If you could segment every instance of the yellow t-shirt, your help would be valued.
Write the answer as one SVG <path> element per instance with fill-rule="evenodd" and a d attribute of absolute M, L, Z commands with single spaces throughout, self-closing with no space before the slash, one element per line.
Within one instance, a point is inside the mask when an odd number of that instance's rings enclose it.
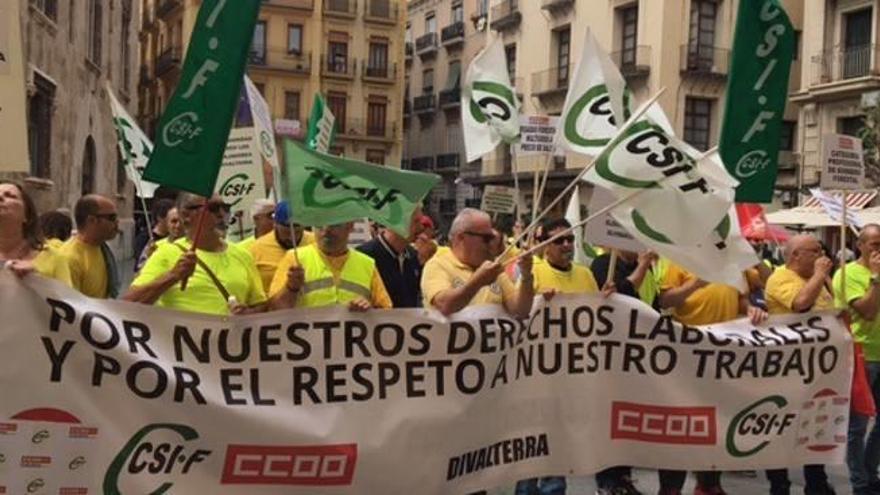
<path fill-rule="evenodd" d="M 205 263 L 220 281 L 230 295 L 234 296 L 239 304 L 253 305 L 265 302 L 266 298 L 260 277 L 252 258 L 248 252 L 232 244 L 228 244 L 223 252 L 210 252 L 196 249 L 197 257 Z M 181 291 L 181 284 L 176 284 L 166 291 L 157 301 L 158 306 L 184 311 L 220 315 L 229 315 L 228 303 L 210 277 L 198 263 L 194 272 L 188 281 L 186 291 Z M 184 252 L 190 248 L 191 242 L 187 239 L 179 239 L 174 242 L 157 245 L 156 251 L 149 258 L 132 284 L 133 287 L 143 286 L 151 283 L 172 269 Z"/>
<path fill-rule="evenodd" d="M 289 250 L 280 261 L 271 282 L 269 291 L 270 297 L 273 297 L 283 290 L 287 283 L 288 276 L 288 272 L 291 268 L 299 266 L 293 250 Z M 374 266 L 371 282 L 371 303 L 374 308 L 387 309 L 394 307 L 378 271 Z M 334 284 L 338 282 L 343 268 L 348 258 L 348 254 L 350 250 L 343 255 L 333 257 L 327 256 L 318 250 L 319 254 L 332 273 L 334 280 Z"/>
<path fill-rule="evenodd" d="M 765 297 L 770 314 L 781 314 L 794 312 L 792 308 L 794 300 L 808 282 L 792 270 L 785 266 L 777 267 L 766 282 Z M 810 311 L 816 311 L 833 309 L 834 305 L 833 297 L 824 285 Z"/>
<path fill-rule="evenodd" d="M 272 281 L 279 263 L 288 251 L 278 242 L 274 230 L 259 238 L 250 245 L 249 252 L 253 257 L 262 280 L 264 290 L 268 293 Z M 313 233 L 304 231 L 298 247 L 302 247 L 311 244 L 315 244 L 315 238 Z"/>
<path fill-rule="evenodd" d="M 36 272 L 43 276 L 61 281 L 67 285 L 72 286 L 69 264 L 68 260 L 56 246 L 60 244 L 52 244 L 46 243 L 41 251 L 33 260 L 33 264 Z"/>
<path fill-rule="evenodd" d="M 431 303 L 437 294 L 445 290 L 461 287 L 470 279 L 474 272 L 470 267 L 460 262 L 451 250 L 439 252 L 427 262 L 423 270 L 421 285 L 425 307 L 432 307 Z M 467 305 L 501 304 L 506 300 L 511 300 L 516 294 L 516 287 L 507 274 L 502 272 L 492 284 L 482 287 Z"/>
<path fill-rule="evenodd" d="M 64 243 L 60 252 L 68 259 L 72 287 L 83 294 L 93 298 L 106 298 L 108 294 L 108 276 L 102 251 L 100 247 L 91 245 L 81 241 L 78 237 L 74 236 Z"/>
<path fill-rule="evenodd" d="M 707 325 L 736 319 L 739 314 L 739 299 L 740 295 L 737 289 L 731 286 L 715 283 L 711 283 L 692 293 L 679 308 L 674 309 L 672 313 L 676 320 L 687 325 Z M 673 263 L 669 263 L 668 267 L 661 285 L 661 291 L 677 288 L 698 277 Z"/>
<path fill-rule="evenodd" d="M 598 292 L 598 285 L 590 269 L 577 263 L 573 263 L 569 271 L 562 271 L 555 268 L 549 263 L 545 262 L 533 265 L 534 284 L 535 292 L 542 293 L 554 289 L 559 292 L 572 294 L 577 293 L 591 293 Z"/>

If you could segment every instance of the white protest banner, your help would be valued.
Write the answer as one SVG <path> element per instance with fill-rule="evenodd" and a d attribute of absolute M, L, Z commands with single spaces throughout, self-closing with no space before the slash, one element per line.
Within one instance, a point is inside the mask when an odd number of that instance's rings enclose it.
<path fill-rule="evenodd" d="M 811 188 L 810 194 L 818 200 L 828 216 L 835 222 L 842 223 L 843 219 L 843 202 L 841 197 L 827 193 L 817 188 Z M 864 227 L 864 223 L 855 209 L 847 209 L 846 214 L 846 224 L 855 226 L 859 228 Z"/>
<path fill-rule="evenodd" d="M 515 211 L 517 204 L 517 192 L 515 188 L 503 186 L 490 185 L 486 185 L 483 190 L 481 206 L 480 210 L 491 213 L 496 213 L 511 214 Z"/>
<path fill-rule="evenodd" d="M 231 212 L 228 237 L 235 241 L 240 241 L 252 235 L 254 230 L 253 221 L 249 212 L 255 200 L 265 198 L 266 192 L 261 156 L 255 141 L 257 135 L 252 127 L 245 128 L 234 128 L 230 133 L 217 181 L 216 192 L 226 204 L 231 205 Z"/>
<path fill-rule="evenodd" d="M 279 170 L 279 164 L 275 142 L 272 119 L 268 105 L 265 100 L 249 77 L 245 75 L 244 80 L 250 108 L 253 116 L 254 130 L 261 155 L 268 161 L 274 170 Z"/>
<path fill-rule="evenodd" d="M 0 120 L 3 124 L 3 130 L 0 134 L 0 172 L 26 172 L 30 170 L 29 143 L 27 131 L 25 80 L 21 33 L 20 1 L 5 1 L 0 3 Z"/>
<path fill-rule="evenodd" d="M 0 333 L 0 453 L 15 461 L 0 465 L 0 484 L 5 493 L 27 493 L 26 485 L 40 477 L 43 493 L 133 493 L 314 494 L 377 494 L 461 494 L 511 483 L 519 479 L 563 473 L 588 474 L 612 465 L 719 471 L 842 463 L 845 457 L 853 343 L 845 327 L 831 314 L 776 315 L 758 328 L 742 320 L 702 327 L 683 327 L 636 300 L 620 296 L 559 295 L 536 309 L 531 320 L 514 320 L 496 306 L 471 307 L 449 319 L 422 309 L 378 310 L 356 314 L 339 307 L 220 318 L 84 296 L 56 282 L 35 276 L 22 280 L 0 270 L 0 312 L 16 312 L 16 326 Z"/>
<path fill-rule="evenodd" d="M 554 138 L 559 117 L 551 116 L 519 115 L 520 133 L 520 139 L 515 145 L 515 152 L 517 157 L 526 156 L 542 155 L 555 152 L 554 145 Z"/>
<path fill-rule="evenodd" d="M 826 190 L 859 189 L 863 188 L 865 177 L 865 171 L 862 140 L 851 136 L 836 134 L 828 134 L 823 136 L 822 143 L 823 168 L 821 174 L 820 187 Z"/>
<path fill-rule="evenodd" d="M 647 250 L 644 244 L 635 239 L 625 228 L 612 217 L 611 212 L 608 212 L 586 224 L 584 236 L 589 243 L 600 246 L 620 249 L 628 251 L 640 252 Z M 588 209 L 588 214 L 599 211 L 611 204 L 617 199 L 611 192 L 603 188 L 596 186 L 593 190 Z"/>

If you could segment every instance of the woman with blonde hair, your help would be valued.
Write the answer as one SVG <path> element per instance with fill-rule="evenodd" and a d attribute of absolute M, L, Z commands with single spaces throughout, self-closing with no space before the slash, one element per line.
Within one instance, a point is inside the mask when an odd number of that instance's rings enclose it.
<path fill-rule="evenodd" d="M 45 245 L 40 229 L 39 217 L 34 203 L 27 193 L 18 184 L 0 180 L 0 263 L 20 277 L 35 272 L 47 277 L 57 279 L 71 286 L 69 266 L 67 260 L 57 249 Z"/>

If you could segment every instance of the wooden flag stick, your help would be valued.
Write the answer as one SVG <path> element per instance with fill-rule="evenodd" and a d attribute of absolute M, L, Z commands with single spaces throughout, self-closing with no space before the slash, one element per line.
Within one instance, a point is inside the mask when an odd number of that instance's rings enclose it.
<path fill-rule="evenodd" d="M 541 211 L 541 213 L 534 217 L 531 224 L 518 236 L 496 260 L 502 259 L 510 249 L 527 235 L 529 235 L 536 226 L 550 210 L 564 198 L 567 193 L 577 186 L 583 177 L 595 164 L 595 160 L 593 160 L 582 169 L 578 174 L 566 187 L 563 191 L 558 194 L 550 204 Z M 659 90 L 655 95 L 633 113 L 621 129 L 627 129 L 639 119 L 647 110 L 665 91 L 665 87 Z M 615 142 L 616 136 L 610 139 L 595 156 L 600 156 Z"/>
<path fill-rule="evenodd" d="M 205 201 L 200 210 L 199 215 L 197 220 L 196 231 L 189 250 L 188 253 L 195 253 L 196 249 L 203 231 L 205 222 L 206 222 L 208 211 L 208 204 L 209 198 L 205 198 Z M 185 291 L 188 283 L 189 276 L 181 281 L 181 291 Z"/>
<path fill-rule="evenodd" d="M 840 288 L 842 301 L 847 301 L 846 296 L 846 262 L 847 264 L 846 251 L 847 223 L 847 209 L 846 192 L 841 190 L 842 208 L 842 213 L 840 229 L 841 248 L 839 252 L 840 257 L 839 261 L 840 265 L 842 283 Z"/>
<path fill-rule="evenodd" d="M 615 280 L 617 260 L 618 260 L 619 250 L 616 248 L 612 248 L 609 262 L 609 266 L 605 282 L 605 286 L 611 283 L 613 284 Z"/>

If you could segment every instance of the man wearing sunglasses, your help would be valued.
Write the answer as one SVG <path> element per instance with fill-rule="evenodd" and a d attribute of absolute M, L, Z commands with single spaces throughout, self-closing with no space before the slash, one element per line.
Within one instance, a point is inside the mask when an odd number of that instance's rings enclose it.
<path fill-rule="evenodd" d="M 185 311 L 219 315 L 255 313 L 265 310 L 266 297 L 259 274 L 252 258 L 246 250 L 225 242 L 223 231 L 229 217 L 229 207 L 216 195 L 208 200 L 190 193 L 182 193 L 178 199 L 178 206 L 186 233 L 186 237 L 159 246 L 146 263 L 124 297 L 125 300 Z M 191 251 L 203 206 L 208 210 L 199 236 L 195 252 Z M 187 279 L 186 291 L 182 290 L 181 283 Z"/>
<path fill-rule="evenodd" d="M 72 284 L 75 289 L 92 298 L 114 298 L 118 295 L 119 287 L 118 269 L 115 258 L 107 243 L 118 235 L 118 215 L 115 202 L 101 195 L 86 195 L 79 199 L 74 208 L 74 215 L 78 233 L 68 240 L 62 247 L 62 252 L 69 260 Z"/>
<path fill-rule="evenodd" d="M 274 226 L 273 216 L 276 206 L 272 200 L 266 199 L 256 199 L 249 212 L 254 225 L 254 234 L 240 241 L 237 246 L 247 250 L 255 243 L 257 239 L 272 231 Z"/>
<path fill-rule="evenodd" d="M 519 287 L 504 272 L 504 265 L 492 259 L 490 253 L 490 245 L 496 235 L 492 228 L 491 219 L 487 213 L 471 208 L 465 208 L 456 217 L 452 223 L 449 234 L 451 250 L 436 253 L 425 265 L 421 284 L 425 307 L 434 307 L 445 315 L 450 315 L 470 305 L 493 304 L 503 304 L 507 311 L 518 317 L 528 317 L 534 295 L 531 256 L 520 258 L 519 265 L 521 275 Z"/>

